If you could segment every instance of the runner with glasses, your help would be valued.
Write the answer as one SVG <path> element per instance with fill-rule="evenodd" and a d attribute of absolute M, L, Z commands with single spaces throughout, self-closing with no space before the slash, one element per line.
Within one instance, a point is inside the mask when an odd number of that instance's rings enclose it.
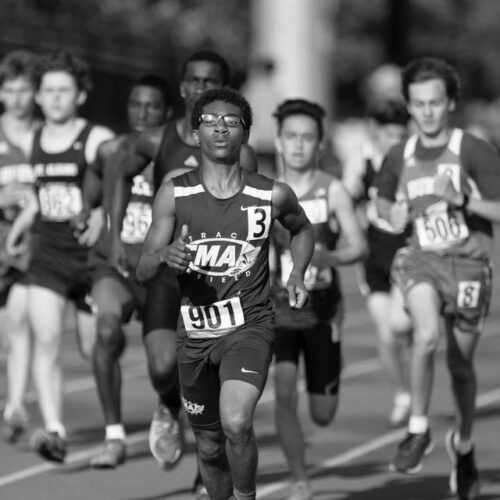
<path fill-rule="evenodd" d="M 137 273 L 141 281 L 150 280 L 167 266 L 177 274 L 182 295 L 180 339 L 178 345 L 179 372 L 184 406 L 195 435 L 199 466 L 210 497 L 219 499 L 254 500 L 256 494 L 257 446 L 253 428 L 253 414 L 265 384 L 272 355 L 273 313 L 269 295 L 269 234 L 273 221 L 278 219 L 290 233 L 293 268 L 287 284 L 290 306 L 301 309 L 308 295 L 302 280 L 314 248 L 314 233 L 292 190 L 286 185 L 243 169 L 240 160 L 241 148 L 247 142 L 252 121 L 250 105 L 239 93 L 228 89 L 213 89 L 205 93 L 195 104 L 191 122 L 194 137 L 200 144 L 202 159 L 201 167 L 164 183 L 155 198 L 152 224 L 146 237 Z"/>

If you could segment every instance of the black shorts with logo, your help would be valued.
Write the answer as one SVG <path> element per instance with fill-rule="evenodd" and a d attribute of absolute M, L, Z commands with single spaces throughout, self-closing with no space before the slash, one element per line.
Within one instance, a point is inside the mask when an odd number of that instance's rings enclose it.
<path fill-rule="evenodd" d="M 203 430 L 220 430 L 219 396 L 222 384 L 227 380 L 240 380 L 254 385 L 261 393 L 265 386 L 272 357 L 273 340 L 272 325 L 266 322 L 262 324 L 246 325 L 235 332 L 218 338 L 202 339 L 190 339 L 186 337 L 179 340 L 178 355 L 179 377 L 182 394 L 182 401 L 191 425 L 194 429 Z"/>

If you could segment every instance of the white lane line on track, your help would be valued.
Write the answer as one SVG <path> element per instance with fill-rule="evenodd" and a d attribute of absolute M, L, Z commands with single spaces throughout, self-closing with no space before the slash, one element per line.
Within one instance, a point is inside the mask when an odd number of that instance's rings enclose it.
<path fill-rule="evenodd" d="M 312 477 L 328 469 L 346 464 L 372 452 L 399 441 L 404 437 L 407 429 L 398 429 L 385 434 L 356 447 L 352 448 L 341 454 L 330 458 L 308 469 L 308 473 Z M 476 407 L 478 409 L 483 408 L 500 401 L 500 387 L 477 396 Z M 279 481 L 262 487 L 257 489 L 257 498 L 263 499 L 289 486 L 289 481 Z"/>
<path fill-rule="evenodd" d="M 62 466 L 49 463 L 42 463 L 8 475 L 0 476 L 0 487 L 27 479 L 60 467 Z M 343 380 L 349 379 L 379 370 L 379 363 L 377 358 L 370 358 L 365 360 L 347 365 L 344 370 L 342 376 Z M 93 388 L 95 384 L 93 377 L 86 377 L 66 383 L 63 390 L 65 394 L 73 393 Z M 69 454 L 65 461 L 66 465 L 88 460 L 100 450 L 100 445 Z M 146 369 L 143 362 L 141 365 L 130 366 L 124 373 L 124 379 L 131 380 L 146 375 Z M 149 431 L 141 431 L 127 436 L 127 442 L 129 445 L 148 440 Z M 265 391 L 258 404 L 265 404 L 274 401 L 274 391 L 271 389 Z M 304 383 L 301 379 L 299 389 L 304 391 Z M 35 394 L 30 394 L 33 399 Z"/>
<path fill-rule="evenodd" d="M 381 436 L 318 465 L 312 471 L 319 471 L 346 463 L 387 445 L 398 441 L 404 431 L 398 430 Z M 42 474 L 60 466 L 49 463 L 44 463 L 0 477 L 0 487 L 17 482 Z M 368 359 L 348 365 L 343 370 L 342 379 L 346 380 L 360 376 L 380 370 L 379 358 L 368 358 Z M 64 387 L 64 393 L 68 394 L 93 388 L 95 384 L 93 377 L 86 377 L 66 383 Z M 98 445 L 68 455 L 65 464 L 71 464 L 89 459 L 100 449 Z M 481 395 L 477 398 L 477 408 L 486 406 L 500 400 L 500 388 Z M 141 363 L 127 368 L 124 374 L 124 380 L 132 380 L 146 375 L 145 363 Z M 288 482 L 280 482 L 268 485 L 262 489 L 258 489 L 259 495 L 268 495 L 287 486 Z M 127 436 L 127 441 L 129 445 L 142 442 L 148 439 L 149 431 L 141 431 Z M 274 398 L 274 391 L 270 389 L 265 391 L 258 404 L 272 402 Z M 302 379 L 299 383 L 299 390 L 303 391 L 306 387 Z M 483 338 L 492 337 L 494 332 L 488 332 Z"/>

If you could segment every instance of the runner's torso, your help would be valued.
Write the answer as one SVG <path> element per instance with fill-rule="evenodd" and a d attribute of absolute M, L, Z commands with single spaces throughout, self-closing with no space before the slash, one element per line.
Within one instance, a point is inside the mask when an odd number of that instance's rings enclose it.
<path fill-rule="evenodd" d="M 184 223 L 189 227 L 189 247 L 193 257 L 188 270 L 180 278 L 184 306 L 181 312 L 188 335 L 201 337 L 225 335 L 244 325 L 273 319 L 269 294 L 269 268 L 268 264 L 269 236 L 272 220 L 272 197 L 273 181 L 263 176 L 242 171 L 243 185 L 239 192 L 227 199 L 218 199 L 206 190 L 197 169 L 174 179 L 175 194 L 176 227 L 174 238 L 178 237 Z"/>

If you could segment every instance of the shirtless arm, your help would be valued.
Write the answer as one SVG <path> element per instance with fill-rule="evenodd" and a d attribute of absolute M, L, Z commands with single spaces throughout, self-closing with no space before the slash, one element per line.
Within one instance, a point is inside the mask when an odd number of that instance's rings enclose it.
<path fill-rule="evenodd" d="M 313 254 L 315 242 L 313 227 L 302 209 L 294 192 L 287 184 L 275 181 L 272 196 L 274 215 L 283 226 L 290 234 L 290 247 L 293 264 L 293 267 L 287 285 L 290 306 L 294 308 L 300 308 L 305 304 L 308 294 L 304 284 L 304 275 Z"/>

